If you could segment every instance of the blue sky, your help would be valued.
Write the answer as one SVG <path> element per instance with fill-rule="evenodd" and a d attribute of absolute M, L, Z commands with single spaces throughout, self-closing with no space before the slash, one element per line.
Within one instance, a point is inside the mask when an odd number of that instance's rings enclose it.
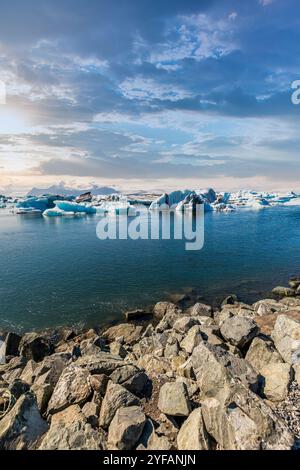
<path fill-rule="evenodd" d="M 7 105 L 0 105 L 0 187 L 26 188 L 35 185 L 41 186 L 61 181 L 71 184 L 86 184 L 91 182 L 116 185 L 126 188 L 164 188 L 213 186 L 219 189 L 236 189 L 244 187 L 275 189 L 299 189 L 300 107 L 291 103 L 291 83 L 300 78 L 300 6 L 298 0 L 171 0 L 109 0 L 25 0 L 0 0 L 0 80 L 6 84 Z"/>

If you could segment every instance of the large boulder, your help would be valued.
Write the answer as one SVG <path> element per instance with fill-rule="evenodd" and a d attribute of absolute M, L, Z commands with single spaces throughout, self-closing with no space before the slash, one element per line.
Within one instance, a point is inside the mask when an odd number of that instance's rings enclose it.
<path fill-rule="evenodd" d="M 245 358 L 257 371 L 261 371 L 262 368 L 269 365 L 269 364 L 282 363 L 283 361 L 280 355 L 273 346 L 271 342 L 259 337 L 253 338 L 253 340 L 248 350 Z"/>
<path fill-rule="evenodd" d="M 73 404 L 84 404 L 88 399 L 92 392 L 89 380 L 90 375 L 88 371 L 74 364 L 72 364 L 64 369 L 55 387 L 48 405 L 48 413 L 53 414 L 64 409 Z"/>
<path fill-rule="evenodd" d="M 212 445 L 211 440 L 209 436 L 206 431 L 202 415 L 201 408 L 197 408 L 191 413 L 180 429 L 177 438 L 177 442 L 178 450 L 207 450 L 211 449 Z"/>
<path fill-rule="evenodd" d="M 169 450 L 172 448 L 172 444 L 166 435 L 159 435 L 156 431 L 152 421 L 149 419 L 147 419 L 141 436 L 136 450 Z"/>
<path fill-rule="evenodd" d="M 230 385 L 233 378 L 236 378 L 254 391 L 258 390 L 259 381 L 257 373 L 247 361 L 227 351 L 222 347 L 213 345 L 203 342 L 198 345 L 194 350 L 190 359 L 187 363 L 186 367 L 191 366 L 198 382 L 202 396 L 210 397 L 215 396 L 222 395 L 224 389 L 230 388 Z"/>
<path fill-rule="evenodd" d="M 28 360 L 32 359 L 36 362 L 43 361 L 44 357 L 50 355 L 54 350 L 53 346 L 48 339 L 36 333 L 26 333 L 22 338 L 19 345 L 19 349 L 20 355 L 25 357 Z"/>
<path fill-rule="evenodd" d="M 188 416 L 191 411 L 191 406 L 186 385 L 181 382 L 175 382 L 171 383 L 166 383 L 160 388 L 158 403 L 158 407 L 161 412 L 171 416 Z"/>
<path fill-rule="evenodd" d="M 110 381 L 107 387 L 105 396 L 102 402 L 99 421 L 99 425 L 105 429 L 107 429 L 114 417 L 117 410 L 121 407 L 126 407 L 135 405 L 139 405 L 139 399 L 125 388 L 119 384 L 115 384 Z"/>
<path fill-rule="evenodd" d="M 118 356 L 115 356 L 111 354 L 103 352 L 101 352 L 96 356 L 92 355 L 88 355 L 80 358 L 76 361 L 76 365 L 77 365 L 86 370 L 90 372 L 92 375 L 97 374 L 103 374 L 110 375 L 113 371 L 119 367 L 124 365 L 123 359 Z"/>
<path fill-rule="evenodd" d="M 212 315 L 213 311 L 211 306 L 201 303 L 196 303 L 190 310 L 191 316 L 205 316 L 212 317 Z"/>
<path fill-rule="evenodd" d="M 21 336 L 15 333 L 11 332 L 10 332 L 6 335 L 5 342 L 5 355 L 8 356 L 18 356 L 19 352 L 19 347 L 21 340 Z"/>
<path fill-rule="evenodd" d="M 0 422 L 0 450 L 24 450 L 33 448 L 37 440 L 47 431 L 48 427 L 47 423 L 42 419 L 33 394 L 29 392 L 20 397 L 16 404 Z"/>
<path fill-rule="evenodd" d="M 177 305 L 171 302 L 159 302 L 157 303 L 156 303 L 153 309 L 153 315 L 156 319 L 160 320 L 164 318 L 166 315 L 173 314 L 180 314 L 181 312 Z"/>
<path fill-rule="evenodd" d="M 108 436 L 108 442 L 107 446 L 109 450 L 132 450 L 138 441 L 142 433 L 146 421 L 146 417 L 139 406 L 132 406 L 128 407 L 120 407 L 117 411 L 109 427 Z"/>
<path fill-rule="evenodd" d="M 263 392 L 267 399 L 276 402 L 284 400 L 287 396 L 289 391 L 289 387 L 291 383 L 292 375 L 292 370 L 290 365 L 285 363 L 274 363 L 266 365 L 262 368 L 260 372 L 264 380 L 263 388 Z"/>
<path fill-rule="evenodd" d="M 142 396 L 149 382 L 148 376 L 142 371 L 135 366 L 131 365 L 127 365 L 118 369 L 117 369 L 112 373 L 110 377 L 113 382 L 121 385 L 135 395 Z"/>
<path fill-rule="evenodd" d="M 201 404 L 202 414 L 207 432 L 214 438 L 221 450 L 290 450 L 293 446 L 295 441 L 294 437 L 283 422 L 262 399 L 248 389 L 237 379 L 233 379 L 229 387 L 225 387 L 219 395 L 205 398 Z"/>
<path fill-rule="evenodd" d="M 276 347 L 279 352 L 283 358 L 286 363 L 292 364 L 296 364 L 300 363 L 300 322 L 295 320 L 291 318 L 286 315 L 279 315 L 277 318 L 274 329 L 272 333 L 272 337 L 274 341 Z"/>
<path fill-rule="evenodd" d="M 259 328 L 253 320 L 249 318 L 239 316 L 235 316 L 225 320 L 222 324 L 220 330 L 223 338 L 231 344 L 239 348 L 243 348 L 258 334 Z"/>
<path fill-rule="evenodd" d="M 191 354 L 196 346 L 197 346 L 203 341 L 201 333 L 201 329 L 199 325 L 196 325 L 189 329 L 189 330 L 184 338 L 180 343 L 180 347 L 189 354 Z"/>

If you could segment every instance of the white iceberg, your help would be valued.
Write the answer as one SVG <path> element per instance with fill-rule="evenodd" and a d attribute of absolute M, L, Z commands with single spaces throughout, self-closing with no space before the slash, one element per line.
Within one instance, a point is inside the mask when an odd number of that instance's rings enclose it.
<path fill-rule="evenodd" d="M 78 213 L 95 214 L 96 212 L 96 208 L 92 206 L 89 205 L 79 204 L 75 202 L 65 201 L 54 201 L 56 208 L 60 209 L 61 211 L 68 212 Z"/>

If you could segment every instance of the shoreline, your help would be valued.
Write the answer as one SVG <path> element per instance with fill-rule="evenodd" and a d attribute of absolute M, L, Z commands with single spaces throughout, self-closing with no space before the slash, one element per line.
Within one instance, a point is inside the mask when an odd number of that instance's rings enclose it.
<path fill-rule="evenodd" d="M 299 448 L 300 437 L 300 277 L 293 277 L 287 287 L 278 287 L 273 290 L 273 299 L 262 299 L 251 305 L 240 301 L 235 295 L 228 296 L 219 307 L 208 305 L 196 291 L 173 295 L 172 301 L 158 302 L 148 310 L 138 309 L 126 313 L 124 321 L 78 330 L 66 327 L 26 333 L 21 336 L 9 331 L 2 339 L 0 350 L 5 357 L 5 364 L 0 365 L 0 449 L 30 449 L 53 450 L 57 449 L 140 450 L 231 450 L 286 449 Z"/>

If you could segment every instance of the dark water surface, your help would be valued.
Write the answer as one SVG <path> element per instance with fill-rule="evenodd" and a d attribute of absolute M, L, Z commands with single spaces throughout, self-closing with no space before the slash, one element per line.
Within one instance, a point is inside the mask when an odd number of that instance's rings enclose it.
<path fill-rule="evenodd" d="M 95 325 L 120 318 L 125 309 L 142 306 L 166 298 L 169 293 L 192 287 L 199 289 L 208 302 L 214 297 L 236 292 L 245 300 L 253 300 L 267 293 L 274 285 L 286 283 L 290 275 L 300 273 L 300 207 L 278 207 L 272 209 L 256 211 L 241 210 L 235 213 L 225 214 L 208 213 L 205 217 L 205 243 L 202 251 L 185 251 L 183 240 L 109 240 L 101 241 L 95 236 L 98 217 L 47 219 L 41 217 L 17 216 L 0 212 L 0 327 L 25 330 L 71 324 Z"/>

